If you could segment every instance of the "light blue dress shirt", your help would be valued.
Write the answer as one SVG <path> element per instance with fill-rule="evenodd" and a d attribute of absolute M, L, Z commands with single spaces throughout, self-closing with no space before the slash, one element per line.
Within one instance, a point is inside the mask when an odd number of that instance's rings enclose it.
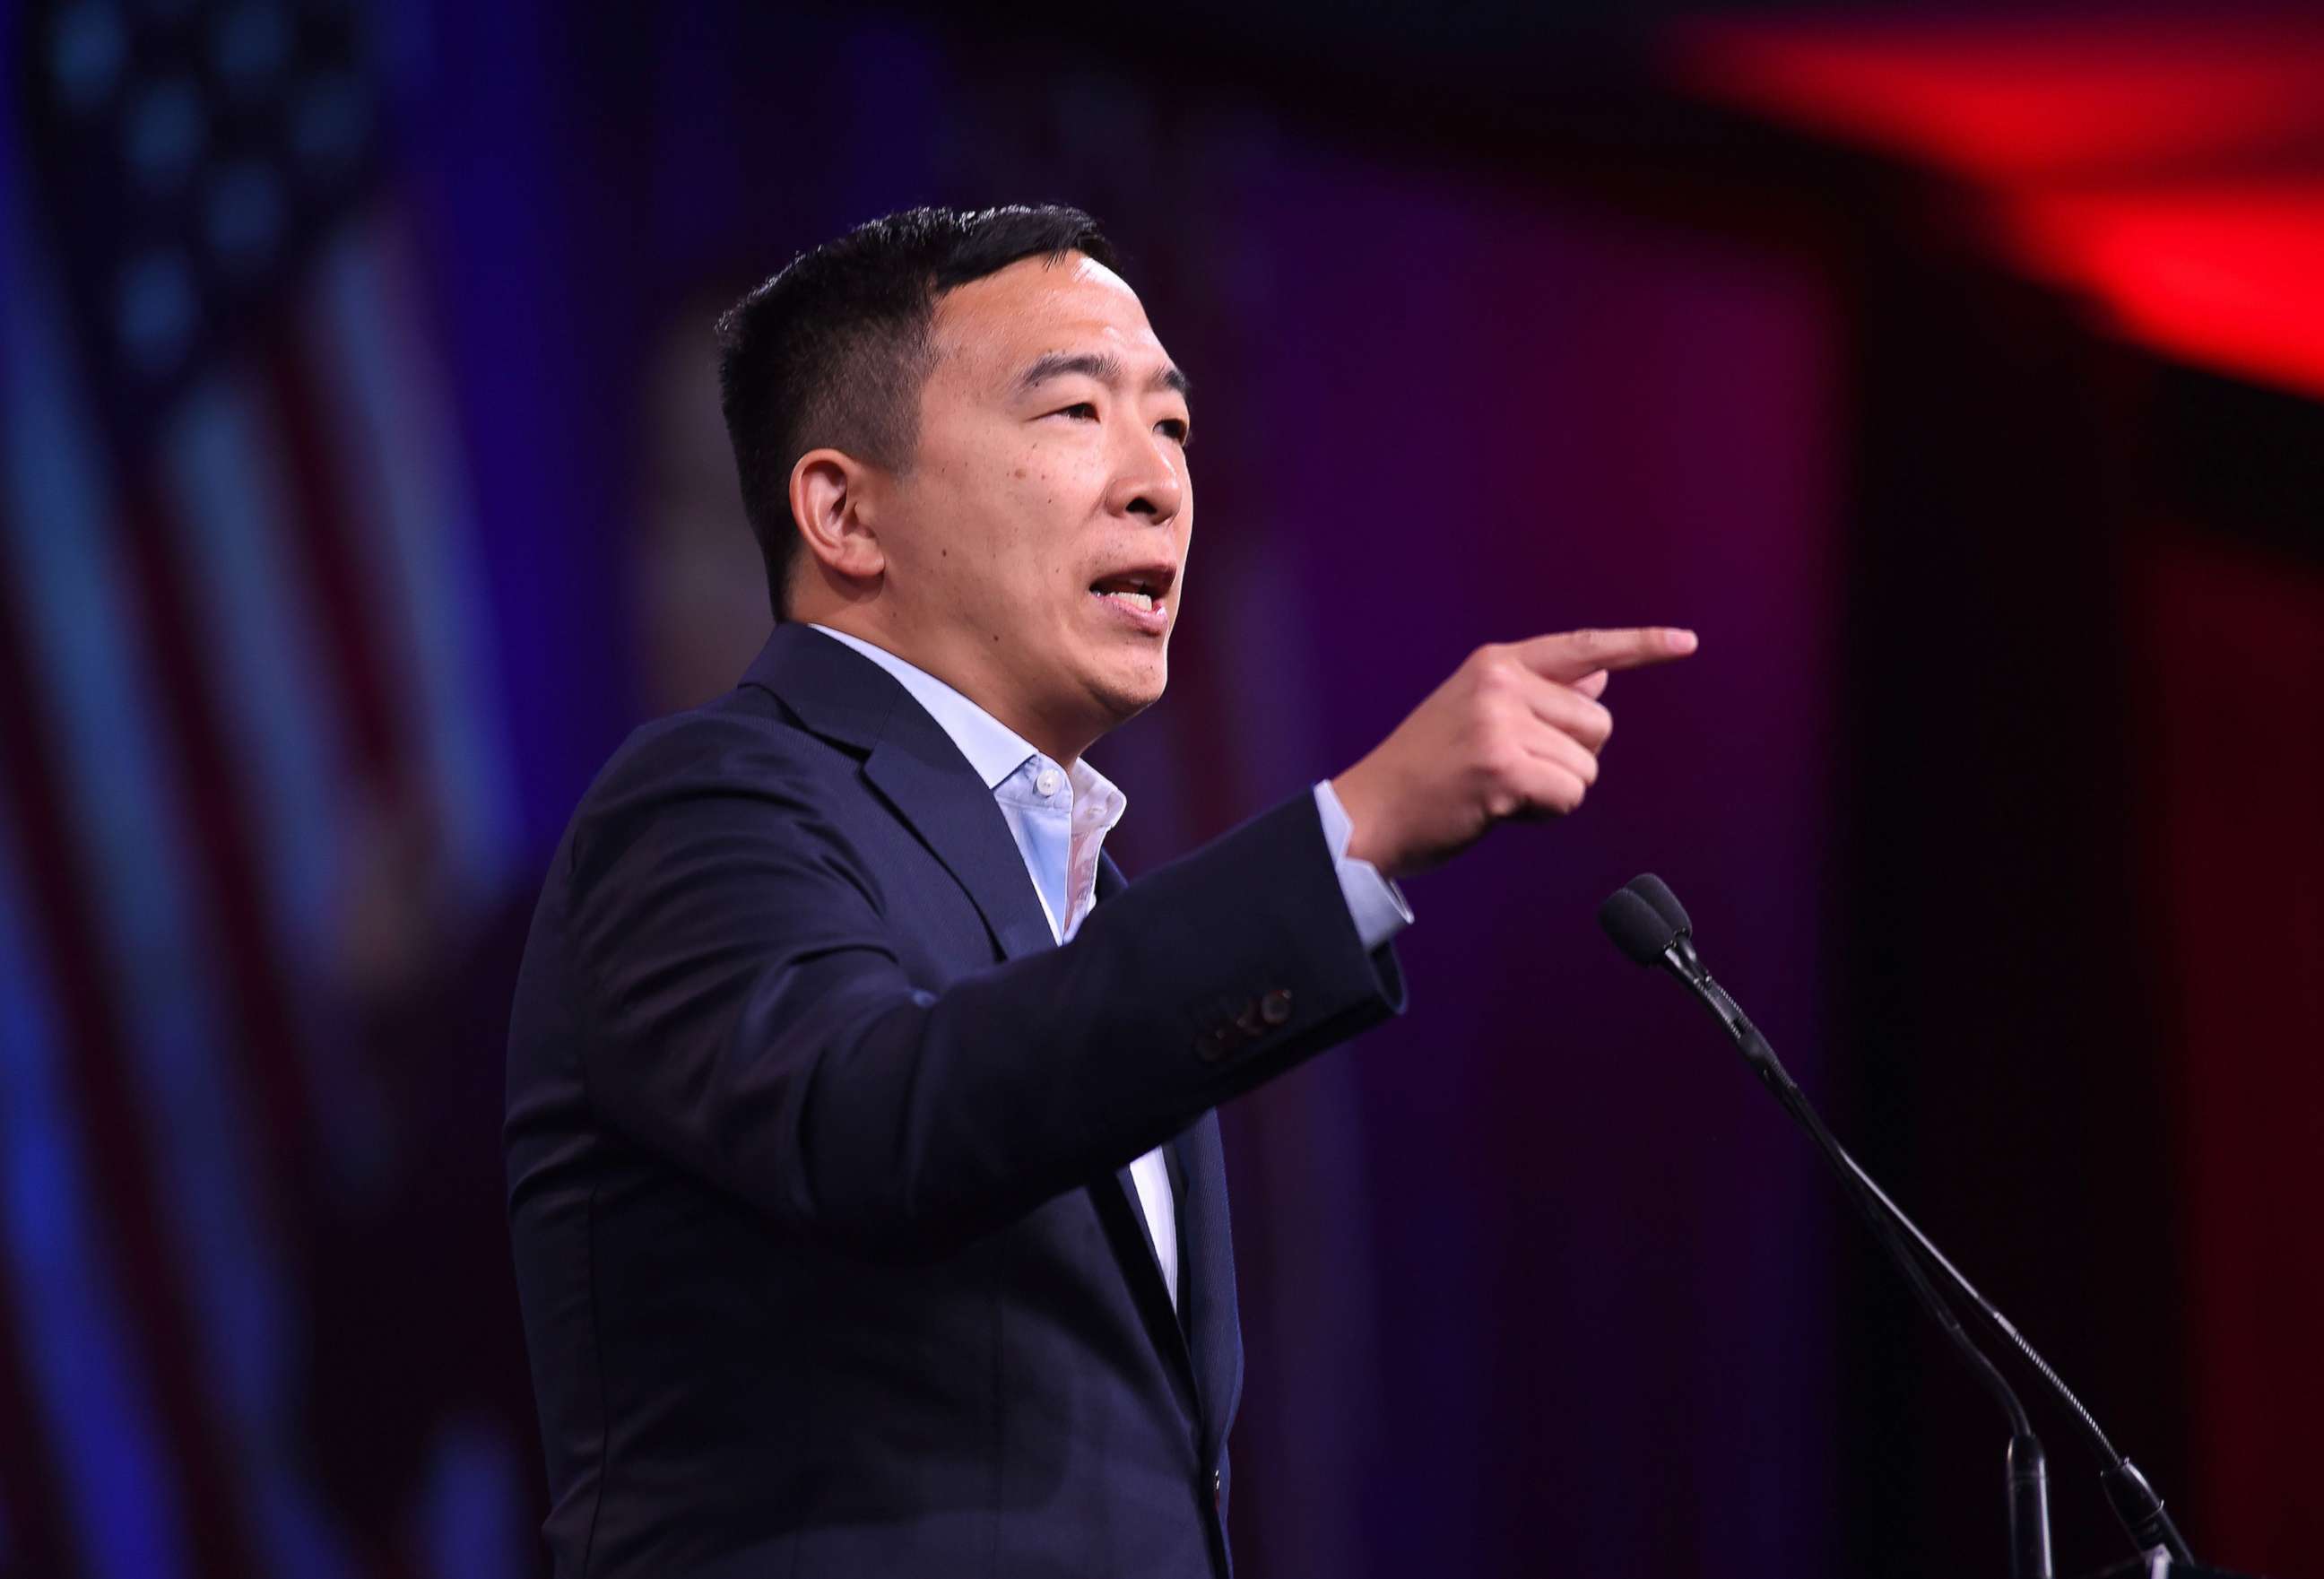
<path fill-rule="evenodd" d="M 1084 760 L 1065 770 L 954 688 L 882 648 L 850 633 L 816 623 L 811 627 L 853 649 L 893 676 L 939 725 L 995 796 L 1058 944 L 1070 939 L 1094 904 L 1094 880 L 1103 837 L 1119 821 L 1127 805 L 1120 791 Z M 1414 919 L 1398 889 L 1369 863 L 1346 854 L 1353 826 L 1326 779 L 1313 787 L 1323 833 L 1335 862 L 1335 873 L 1359 937 L 1368 953 L 1384 945 Z M 1172 1300 L 1177 1299 L 1177 1251 L 1173 1194 L 1159 1149 L 1133 1161 L 1131 1174 Z"/>

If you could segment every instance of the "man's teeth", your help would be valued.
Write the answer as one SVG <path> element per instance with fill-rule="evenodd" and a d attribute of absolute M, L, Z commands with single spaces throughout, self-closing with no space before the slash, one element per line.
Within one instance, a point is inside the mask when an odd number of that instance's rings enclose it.
<path fill-rule="evenodd" d="M 1098 593 L 1101 596 L 1119 599 L 1143 612 L 1150 612 L 1154 605 L 1154 600 L 1148 593 L 1109 591 Z"/>

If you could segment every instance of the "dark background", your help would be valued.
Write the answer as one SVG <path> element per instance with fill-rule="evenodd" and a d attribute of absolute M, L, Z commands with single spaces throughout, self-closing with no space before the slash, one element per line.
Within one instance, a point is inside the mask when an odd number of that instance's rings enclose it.
<path fill-rule="evenodd" d="M 1201 514 L 1168 698 L 1093 753 L 1131 802 L 1112 845 L 1133 875 L 1353 761 L 1478 642 L 1585 624 L 1689 623 L 1702 653 L 1613 686 L 1620 729 L 1589 807 L 1411 883 L 1410 1012 L 1225 1112 L 1249 1360 L 1233 1538 L 1250 1574 L 1956 1574 L 1999 1568 L 2003 1427 L 1700 1012 L 1609 950 L 1590 919 L 1607 890 L 1654 868 L 1688 900 L 1702 946 L 1866 1163 L 2050 1357 L 2169 1498 L 2199 1556 L 2254 1573 L 2324 1574 L 2324 1501 L 2313 1493 L 2324 1034 L 2324 24 L 2219 9 L 1223 5 L 1030 21 L 1019 9 L 77 1 L 9 13 L 0 152 L 0 1574 L 484 1576 L 536 1572 L 540 1470 L 498 1199 L 501 1054 L 516 951 L 548 853 L 585 783 L 631 725 L 727 687 L 764 635 L 764 603 L 715 412 L 711 319 L 803 246 L 910 203 L 1070 200 L 1100 215 L 1196 396 Z M 2066 1421 L 2043 1405 L 2061 1573 L 2126 1556 Z"/>

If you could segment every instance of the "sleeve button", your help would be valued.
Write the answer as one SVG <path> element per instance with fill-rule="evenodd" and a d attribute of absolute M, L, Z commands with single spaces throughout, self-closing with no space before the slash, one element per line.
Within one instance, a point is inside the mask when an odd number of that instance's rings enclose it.
<path fill-rule="evenodd" d="M 1259 1007 L 1261 1019 L 1269 1026 L 1279 1026 L 1290 1020 L 1292 1010 L 1292 994 L 1288 989 L 1279 988 L 1268 992 L 1262 999 Z"/>

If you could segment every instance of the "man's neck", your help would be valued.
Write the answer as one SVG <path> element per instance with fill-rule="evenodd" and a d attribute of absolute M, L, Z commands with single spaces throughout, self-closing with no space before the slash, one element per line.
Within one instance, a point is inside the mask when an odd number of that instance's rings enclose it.
<path fill-rule="evenodd" d="M 1079 739 L 1076 734 L 1047 724 L 1020 706 L 1013 706 L 998 694 L 1002 688 L 967 663 L 954 661 L 944 649 L 908 638 L 863 615 L 860 606 L 792 615 L 798 623 L 822 625 L 874 645 L 947 685 L 1069 772 L 1095 737 Z"/>

